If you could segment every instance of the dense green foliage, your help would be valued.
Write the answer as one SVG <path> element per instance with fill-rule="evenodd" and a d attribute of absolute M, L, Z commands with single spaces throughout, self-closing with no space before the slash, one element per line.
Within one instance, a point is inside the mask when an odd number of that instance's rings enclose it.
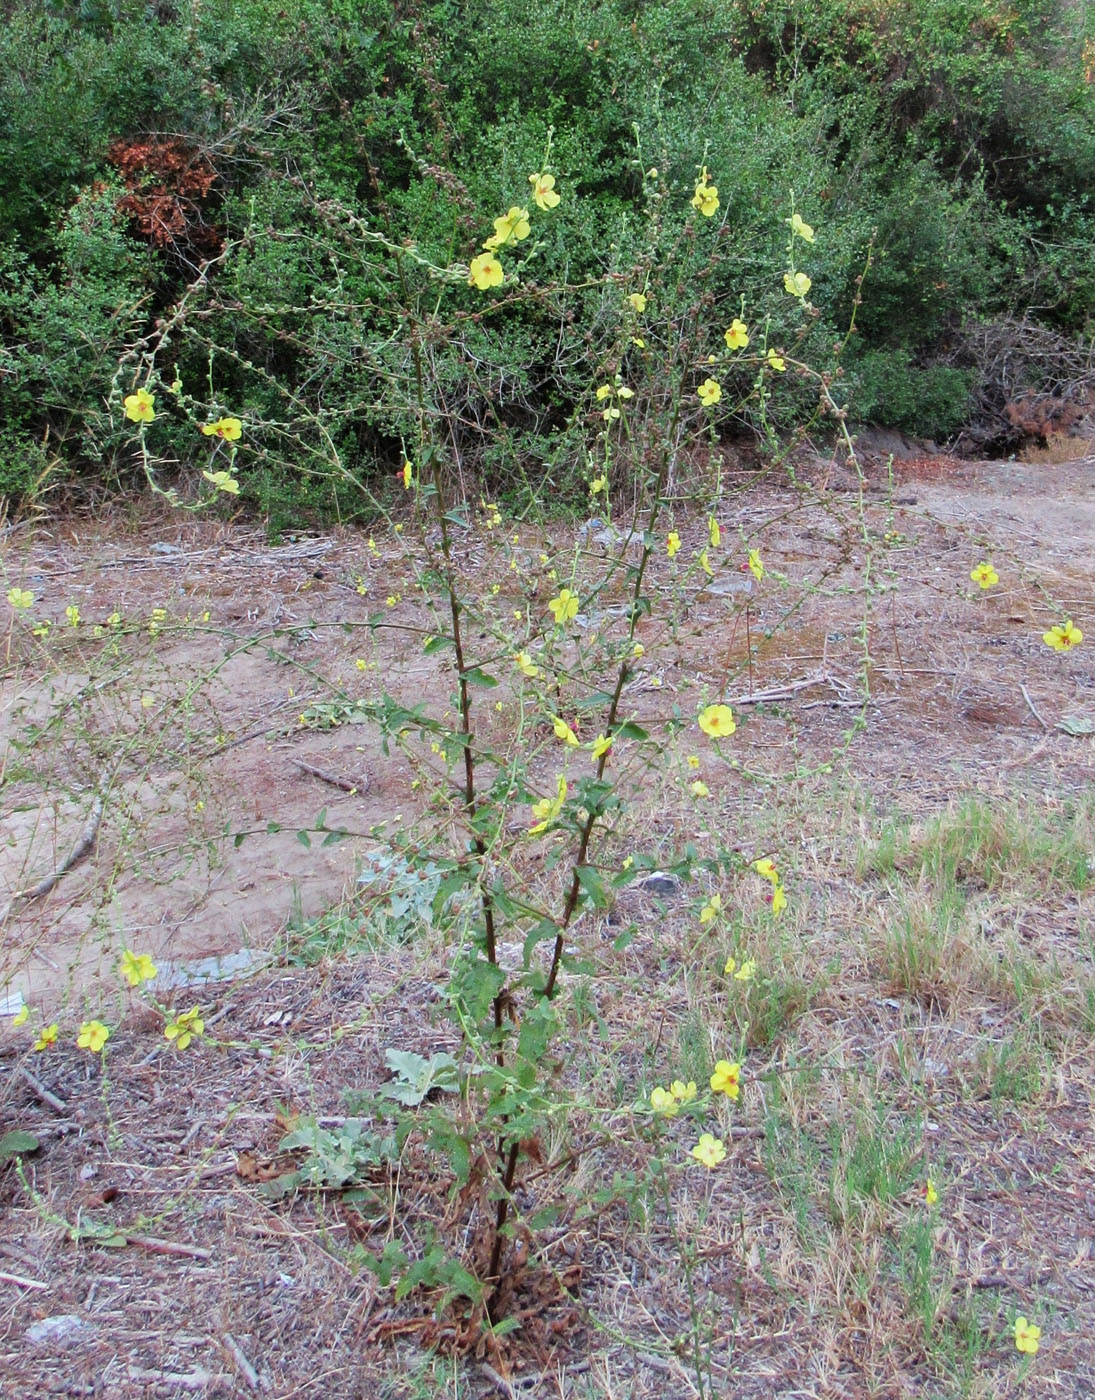
<path fill-rule="evenodd" d="M 568 0 L 178 0 L 8 0 L 0 58 L 0 492 L 21 493 L 76 472 L 131 471 L 118 408 L 143 339 L 168 317 L 179 377 L 207 408 L 281 424 L 282 449 L 256 456 L 246 487 L 263 502 L 331 507 L 331 483 L 301 471 L 286 479 L 286 445 L 322 407 L 332 446 L 362 479 L 393 469 L 408 425 L 407 395 L 393 388 L 408 372 L 400 308 L 412 303 L 421 321 L 431 286 L 406 286 L 362 254 L 364 226 L 440 265 L 471 260 L 495 214 L 524 201 L 554 128 L 551 164 L 564 194 L 534 264 L 537 283 L 566 293 L 516 299 L 484 318 L 481 293 L 456 290 L 461 328 L 438 336 L 431 371 L 451 413 L 494 414 L 493 442 L 474 462 L 494 490 L 548 473 L 598 357 L 612 359 L 604 276 L 679 259 L 681 274 L 664 316 L 703 314 L 718 329 L 740 311 L 817 364 L 846 333 L 863 279 L 856 331 L 845 350 L 843 392 L 857 416 L 943 437 L 961 426 L 980 366 L 962 348 L 965 323 L 1026 315 L 1073 339 L 1095 335 L 1095 23 L 1078 0 Z M 817 315 L 804 327 L 781 291 L 790 195 L 819 233 L 810 266 Z M 699 255 L 666 210 L 686 207 L 704 161 L 721 196 L 719 240 Z M 585 327 L 591 355 L 560 354 L 560 323 Z M 791 378 L 772 421 L 786 428 L 803 409 Z"/>

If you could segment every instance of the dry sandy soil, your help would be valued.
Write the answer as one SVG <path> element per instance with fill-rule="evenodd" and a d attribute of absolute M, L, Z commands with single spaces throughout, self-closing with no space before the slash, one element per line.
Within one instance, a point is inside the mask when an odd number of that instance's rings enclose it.
<path fill-rule="evenodd" d="M 415 587 L 411 533 L 304 535 L 274 548 L 246 528 L 160 517 L 130 527 L 61 523 L 10 530 L 2 544 L 5 581 L 35 594 L 33 613 L 12 622 L 0 692 L 3 804 L 0 880 L 0 995 L 63 1027 L 59 1046 L 34 1055 L 27 1030 L 0 1016 L 0 1128 L 27 1129 L 43 1144 L 21 1171 L 0 1165 L 0 1366 L 5 1394 L 131 1397 L 188 1394 L 340 1397 L 499 1394 L 638 1397 L 695 1394 L 687 1368 L 638 1340 L 649 1327 L 671 1334 L 680 1300 L 659 1276 L 657 1248 L 635 1261 L 605 1223 L 570 1246 L 577 1304 L 529 1291 L 527 1305 L 550 1320 L 485 1368 L 480 1358 L 430 1369 L 420 1344 L 437 1339 L 420 1316 L 395 1309 L 351 1251 L 374 1243 L 361 1213 L 319 1196 L 274 1205 L 256 1191 L 292 1111 L 338 1117 L 340 1088 L 381 1081 L 383 1048 L 457 1049 L 454 1031 L 436 1015 L 439 976 L 399 943 L 352 947 L 307 967 L 289 957 L 332 906 L 352 910 L 356 875 L 398 823 L 415 829 L 430 755 L 385 754 L 371 726 L 328 721 L 385 690 L 440 717 L 453 684 L 442 657 L 423 656 L 422 637 L 439 629 Z M 804 469 L 800 495 L 763 479 L 729 498 L 722 520 L 724 566 L 708 589 L 693 577 L 639 629 L 646 651 L 628 695 L 630 714 L 673 747 L 672 706 L 690 720 L 703 698 L 733 698 L 741 760 L 759 780 L 833 763 L 832 791 L 867 794 L 874 814 L 915 827 L 967 792 L 1061 803 L 1095 779 L 1095 456 L 1057 463 L 969 463 L 938 456 L 866 462 L 866 486 L 840 466 Z M 969 1286 L 1039 1285 L 1061 1321 L 1024 1393 L 1067 1398 L 1095 1395 L 1091 1064 L 1064 1064 L 1035 1130 L 968 1099 L 937 1115 L 955 1159 L 990 1163 L 952 1226 Z M 716 1388 L 733 1396 L 949 1396 L 908 1353 L 890 1355 L 870 1326 L 811 1328 L 759 1239 L 711 1285 L 740 1321 L 735 1373 Z M 122 948 L 149 953 L 161 969 L 160 997 L 195 960 L 253 950 L 273 957 L 244 978 L 185 992 L 225 1041 L 180 1054 L 165 1051 L 160 1016 L 117 988 Z M 785 859 L 820 908 L 867 900 L 813 784 L 817 831 L 799 826 Z M 529 584 L 512 583 L 495 563 L 496 537 L 475 531 L 460 546 L 462 566 L 501 579 L 498 607 L 541 613 L 554 585 L 536 575 L 541 548 L 574 556 L 574 527 L 525 529 Z M 822 995 L 806 1016 L 816 1035 L 862 1036 L 866 1052 L 886 1039 L 886 999 L 863 965 L 861 981 Z M 687 821 L 678 783 L 635 769 L 646 804 L 631 836 L 657 857 Z M 713 825 L 751 831 L 767 786 L 705 760 Z M 1030 938 L 1095 949 L 1090 896 L 1030 912 Z M 761 1200 L 763 1125 L 744 1119 L 740 1157 L 723 1190 Z M 88 1015 L 112 1024 L 109 1085 L 69 1032 Z M 640 931 L 631 972 L 652 954 L 665 909 L 631 894 L 622 908 Z M 1070 615 L 1091 637 L 1065 656 L 1049 652 L 1041 633 Z M 637 1030 L 605 971 L 602 1015 L 634 1041 Z M 79 1318 L 75 1332 L 34 1342 L 27 1329 L 52 1315 Z M 768 574 L 746 599 L 745 545 L 760 545 Z M 706 520 L 682 517 L 683 561 L 705 544 Z M 968 573 L 991 555 L 1002 581 L 981 595 Z M 501 736 L 512 722 L 509 682 L 487 713 Z M 1018 1395 L 1023 1387 L 1001 1371 L 979 1395 Z M 69 1238 L 85 1220 L 117 1247 Z M 550 785 L 556 755 L 546 746 L 532 768 Z M 658 556 L 658 582 L 669 596 L 677 566 Z M 1008 1205 L 1025 1192 L 1032 1209 L 1020 1229 Z M 865 624 L 871 701 L 863 706 Z"/>

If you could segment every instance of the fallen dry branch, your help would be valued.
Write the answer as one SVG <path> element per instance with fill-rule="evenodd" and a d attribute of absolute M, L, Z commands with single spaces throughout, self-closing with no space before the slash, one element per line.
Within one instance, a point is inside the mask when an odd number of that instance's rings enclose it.
<path fill-rule="evenodd" d="M 212 1258 L 212 1251 L 203 1247 L 193 1246 L 171 1241 L 162 1240 L 157 1238 L 123 1232 L 128 1243 L 142 1248 L 154 1253 L 206 1260 Z"/>
<path fill-rule="evenodd" d="M 354 795 L 366 790 L 368 786 L 368 778 L 356 783 L 338 776 L 299 760 L 294 759 L 290 761 L 301 771 L 308 775 L 348 793 Z"/>
<path fill-rule="evenodd" d="M 30 889 L 17 892 L 0 914 L 0 926 L 6 921 L 16 904 L 40 899 L 52 891 L 62 878 L 90 853 L 96 841 L 103 814 L 104 805 L 102 797 L 97 794 L 94 798 L 88 818 L 77 841 L 63 862 L 52 872 Z"/>
<path fill-rule="evenodd" d="M 25 1066 L 19 1066 L 16 1071 L 19 1076 L 28 1086 L 39 1100 L 46 1104 L 56 1112 L 63 1113 L 67 1111 L 68 1106 L 65 1101 L 47 1089 L 36 1076 L 31 1073 Z"/>

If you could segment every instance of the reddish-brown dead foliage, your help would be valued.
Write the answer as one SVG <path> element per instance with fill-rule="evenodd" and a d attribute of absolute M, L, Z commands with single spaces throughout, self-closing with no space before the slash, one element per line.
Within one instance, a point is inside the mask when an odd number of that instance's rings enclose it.
<path fill-rule="evenodd" d="M 221 233 L 206 219 L 203 205 L 219 175 L 207 157 L 178 137 L 123 138 L 113 144 L 107 155 L 124 180 L 128 192 L 118 200 L 118 210 L 133 219 L 140 233 L 156 247 L 176 249 L 206 259 L 222 247 Z"/>

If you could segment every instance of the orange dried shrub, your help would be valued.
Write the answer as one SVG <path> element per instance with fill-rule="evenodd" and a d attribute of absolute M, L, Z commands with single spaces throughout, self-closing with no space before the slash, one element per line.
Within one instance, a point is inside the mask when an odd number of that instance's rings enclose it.
<path fill-rule="evenodd" d="M 120 174 L 128 192 L 117 201 L 118 211 L 132 219 L 140 233 L 155 246 L 204 257 L 214 255 L 223 246 L 220 231 L 206 218 L 204 205 L 219 175 L 207 157 L 176 136 L 120 139 L 109 148 L 108 157 Z"/>

